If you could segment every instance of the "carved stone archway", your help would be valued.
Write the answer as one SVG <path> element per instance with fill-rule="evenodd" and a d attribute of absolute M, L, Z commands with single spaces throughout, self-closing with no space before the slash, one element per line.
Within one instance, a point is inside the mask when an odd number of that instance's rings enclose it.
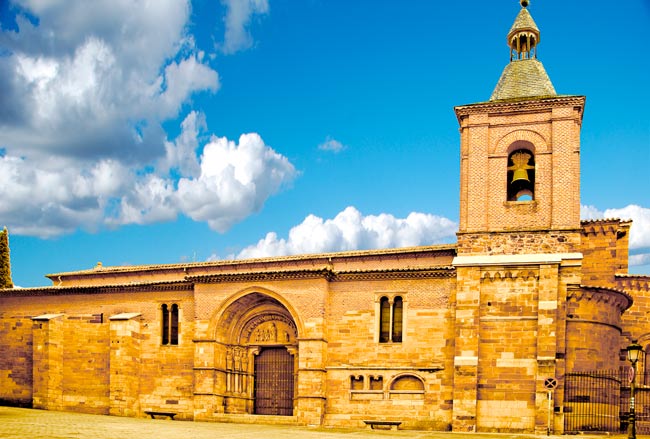
<path fill-rule="evenodd" d="M 215 350 L 215 365 L 223 370 L 223 380 L 215 381 L 215 394 L 222 394 L 224 414 L 258 414 L 293 415 L 294 399 L 298 366 L 298 331 L 294 318 L 286 307 L 278 300 L 268 295 L 257 292 L 253 292 L 233 301 L 222 314 L 216 329 L 216 338 L 223 348 Z M 264 405 L 255 399 L 265 398 Z M 264 361 L 257 361 L 261 353 Z M 258 380 L 257 375 L 264 378 Z"/>

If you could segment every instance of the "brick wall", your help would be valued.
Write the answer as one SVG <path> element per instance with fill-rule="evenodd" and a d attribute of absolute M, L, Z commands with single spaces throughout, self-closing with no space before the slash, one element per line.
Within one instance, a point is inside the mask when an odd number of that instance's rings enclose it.
<path fill-rule="evenodd" d="M 461 156 L 460 233 L 512 230 L 547 230 L 578 229 L 580 221 L 580 202 L 579 195 L 580 173 L 579 157 L 580 143 L 580 129 L 584 97 L 570 96 L 548 100 L 542 99 L 509 103 L 483 103 L 455 108 L 461 128 Z M 507 178 L 508 154 L 519 148 L 529 149 L 535 156 L 535 176 L 534 199 L 530 201 L 507 201 Z"/>

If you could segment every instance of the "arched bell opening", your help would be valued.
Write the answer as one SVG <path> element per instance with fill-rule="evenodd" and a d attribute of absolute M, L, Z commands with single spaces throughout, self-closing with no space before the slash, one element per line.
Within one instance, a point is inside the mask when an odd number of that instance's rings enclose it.
<path fill-rule="evenodd" d="M 294 412 L 297 376 L 298 346 L 298 329 L 290 312 L 279 300 L 264 293 L 253 292 L 236 299 L 224 310 L 215 329 L 220 348 L 215 351 L 215 364 L 223 369 L 223 381 L 218 379 L 215 394 L 223 394 L 223 412 L 227 414 L 252 414 L 286 416 L 291 416 Z"/>
<path fill-rule="evenodd" d="M 508 157 L 507 178 L 507 201 L 531 201 L 535 199 L 535 159 L 534 154 L 531 150 L 523 148 L 519 148 L 510 153 Z"/>
<path fill-rule="evenodd" d="M 522 32 L 514 35 L 510 41 L 511 55 L 511 60 L 537 59 L 536 53 L 537 39 L 535 34 L 531 32 Z"/>

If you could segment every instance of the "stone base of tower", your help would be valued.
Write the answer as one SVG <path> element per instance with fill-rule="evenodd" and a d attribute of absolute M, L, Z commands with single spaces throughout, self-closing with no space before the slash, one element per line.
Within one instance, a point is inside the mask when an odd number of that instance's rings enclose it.
<path fill-rule="evenodd" d="M 578 281 L 582 258 L 580 253 L 459 256 L 454 259 L 457 273 L 456 319 L 456 351 L 454 371 L 453 431 L 540 433 L 548 430 L 549 409 L 545 381 L 563 376 L 565 367 L 564 356 L 564 334 L 559 333 L 565 324 L 564 310 L 568 287 Z M 554 408 L 551 404 L 551 430 L 555 431 Z"/>

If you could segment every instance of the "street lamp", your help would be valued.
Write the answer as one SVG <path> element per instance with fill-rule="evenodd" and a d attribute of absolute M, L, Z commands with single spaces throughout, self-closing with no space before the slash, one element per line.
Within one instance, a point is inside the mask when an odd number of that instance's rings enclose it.
<path fill-rule="evenodd" d="M 636 369 L 637 362 L 638 362 L 643 351 L 642 347 L 633 339 L 632 343 L 626 348 L 628 361 L 631 363 L 633 371 L 632 378 L 630 382 L 630 389 L 631 393 L 630 398 L 630 412 L 629 416 L 628 439 L 636 439 L 635 410 L 635 391 Z"/>

